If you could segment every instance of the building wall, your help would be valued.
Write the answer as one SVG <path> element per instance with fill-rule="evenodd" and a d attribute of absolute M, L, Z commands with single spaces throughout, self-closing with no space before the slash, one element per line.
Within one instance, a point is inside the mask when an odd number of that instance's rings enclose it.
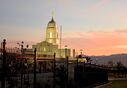
<path fill-rule="evenodd" d="M 71 50 L 69 49 L 58 49 L 56 52 L 56 57 L 61 58 L 65 58 L 66 56 L 70 57 L 71 55 Z"/>
<path fill-rule="evenodd" d="M 51 56 L 55 53 L 53 52 L 56 52 L 58 48 L 58 45 L 54 45 L 51 43 L 49 43 L 45 41 L 38 43 L 35 45 L 33 45 L 33 50 L 35 47 L 37 51 L 37 55 L 38 57 L 45 56 L 46 55 Z"/>

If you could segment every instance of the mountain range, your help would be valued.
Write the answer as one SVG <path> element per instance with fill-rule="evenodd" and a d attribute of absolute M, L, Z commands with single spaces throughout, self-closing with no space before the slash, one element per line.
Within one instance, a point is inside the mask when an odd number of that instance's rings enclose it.
<path fill-rule="evenodd" d="M 123 65 L 127 67 L 127 54 L 111 54 L 113 55 L 105 56 L 90 56 L 92 61 L 90 62 L 94 63 L 102 65 L 102 64 L 107 65 L 108 65 L 108 62 L 111 61 L 112 61 L 115 66 L 117 62 L 121 62 Z"/>

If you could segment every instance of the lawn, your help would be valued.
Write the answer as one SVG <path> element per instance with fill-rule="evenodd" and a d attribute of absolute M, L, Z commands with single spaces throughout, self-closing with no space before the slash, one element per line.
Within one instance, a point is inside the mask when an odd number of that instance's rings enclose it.
<path fill-rule="evenodd" d="M 111 81 L 111 83 L 104 86 L 98 88 L 127 88 L 127 80 L 114 80 L 116 81 Z"/>

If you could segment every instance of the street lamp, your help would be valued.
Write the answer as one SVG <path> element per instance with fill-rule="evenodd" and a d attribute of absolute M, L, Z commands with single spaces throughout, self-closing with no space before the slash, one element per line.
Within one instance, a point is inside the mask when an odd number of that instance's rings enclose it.
<path fill-rule="evenodd" d="M 81 56 L 83 51 L 81 48 L 80 51 Z"/>
<path fill-rule="evenodd" d="M 67 45 L 65 45 L 65 52 L 66 64 L 66 69 L 67 79 L 66 83 L 67 81 L 66 86 L 67 88 L 68 84 L 68 53 L 70 52 L 67 52 Z"/>
<path fill-rule="evenodd" d="M 67 54 L 68 52 L 67 51 L 67 47 L 69 46 L 65 45 L 65 58 L 69 55 Z"/>

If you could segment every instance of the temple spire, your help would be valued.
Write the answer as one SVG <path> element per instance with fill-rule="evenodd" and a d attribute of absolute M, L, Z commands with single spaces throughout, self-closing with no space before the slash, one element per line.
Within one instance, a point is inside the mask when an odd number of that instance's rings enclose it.
<path fill-rule="evenodd" d="M 52 20 L 54 16 L 54 10 L 52 10 Z"/>

